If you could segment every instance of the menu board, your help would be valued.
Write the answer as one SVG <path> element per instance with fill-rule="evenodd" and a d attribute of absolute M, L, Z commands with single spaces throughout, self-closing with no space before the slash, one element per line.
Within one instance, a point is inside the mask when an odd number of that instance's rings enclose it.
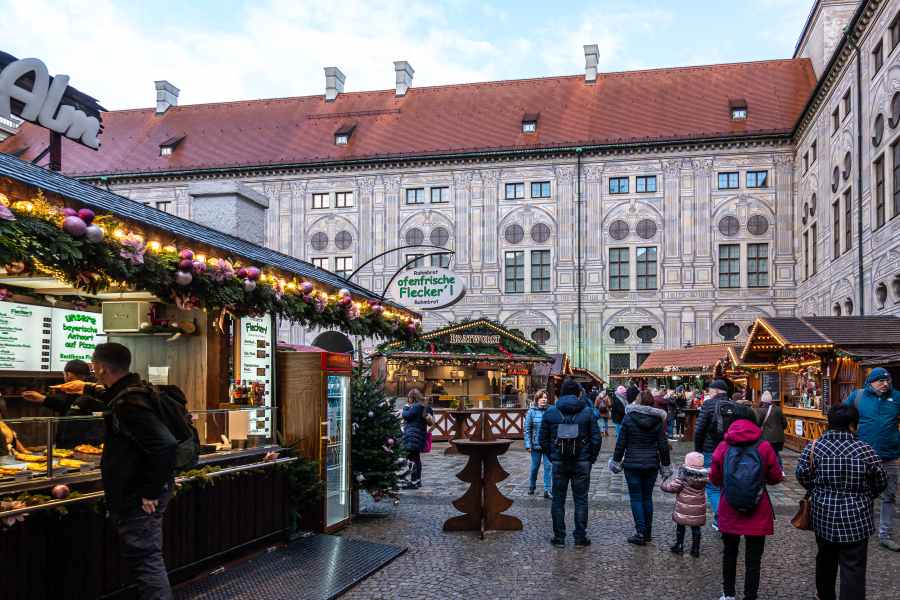
<path fill-rule="evenodd" d="M 103 332 L 101 314 L 63 309 L 52 308 L 52 350 L 51 371 L 63 371 L 65 365 L 68 361 L 77 359 L 90 362 L 95 346 L 106 340 Z"/>
<path fill-rule="evenodd" d="M 242 386 L 261 384 L 261 398 L 257 398 L 255 405 L 272 407 L 272 373 L 273 357 L 272 336 L 272 318 L 268 315 L 261 317 L 244 317 L 239 320 L 240 362 L 236 378 L 240 379 Z M 271 436 L 271 411 L 256 411 L 256 415 L 251 415 L 249 435 Z"/>
<path fill-rule="evenodd" d="M 10 302 L 0 302 L 0 370 L 33 371 L 51 371 L 51 351 L 52 311 L 50 307 L 36 306 Z"/>
<path fill-rule="evenodd" d="M 761 373 L 761 391 L 770 391 L 774 401 L 778 403 L 780 396 L 780 377 L 778 371 L 770 371 Z"/>

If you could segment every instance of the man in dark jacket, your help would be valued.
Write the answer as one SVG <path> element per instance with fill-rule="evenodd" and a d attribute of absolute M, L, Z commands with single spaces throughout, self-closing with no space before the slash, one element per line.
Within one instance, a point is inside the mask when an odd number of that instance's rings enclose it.
<path fill-rule="evenodd" d="M 900 391 L 894 390 L 890 374 L 885 369 L 878 367 L 872 370 L 865 381 L 865 388 L 856 391 L 845 400 L 844 404 L 854 406 L 859 412 L 858 434 L 860 439 L 871 446 L 881 460 L 887 476 L 887 486 L 881 497 L 882 501 L 880 516 L 879 539 L 883 547 L 896 552 L 900 551 L 900 545 L 892 539 L 893 520 L 895 511 L 896 493 L 900 471 L 900 403 Z"/>
<path fill-rule="evenodd" d="M 106 406 L 99 398 L 104 388 L 93 383 L 93 378 L 89 365 L 84 361 L 75 359 L 67 362 L 64 367 L 64 383 L 60 386 L 52 386 L 47 394 L 32 390 L 23 391 L 22 397 L 27 401 L 40 404 L 60 416 L 89 416 L 96 412 L 103 412 Z M 102 423 L 97 420 L 76 420 L 57 423 L 56 445 L 63 448 L 70 448 L 80 443 L 98 445 L 103 441 Z"/>
<path fill-rule="evenodd" d="M 107 507 L 119 533 L 123 556 L 128 563 L 137 582 L 139 598 L 143 600 L 171 599 L 172 594 L 163 557 L 162 518 L 174 486 L 173 479 L 177 441 L 160 417 L 159 397 L 137 374 L 129 372 L 132 354 L 124 345 L 105 342 L 96 346 L 92 360 L 97 381 L 107 388 L 101 397 L 108 407 L 105 416 L 105 442 L 101 463 L 101 469 Z"/>
<path fill-rule="evenodd" d="M 701 407 L 695 428 L 694 437 L 694 450 L 703 453 L 705 469 L 711 467 L 713 453 L 718 445 L 722 441 L 730 423 L 721 423 L 720 408 L 723 403 L 733 403 L 728 396 L 729 388 L 728 383 L 721 379 L 715 379 L 708 386 L 706 399 Z M 718 531 L 718 508 L 720 496 L 720 489 L 709 482 L 707 486 L 707 498 L 714 516 L 712 527 Z"/>
<path fill-rule="evenodd" d="M 565 545 L 565 503 L 569 485 L 571 481 L 575 512 L 574 517 L 574 537 L 576 546 L 588 546 L 590 541 L 586 534 L 588 515 L 588 496 L 591 468 L 599 454 L 602 442 L 599 427 L 592 408 L 580 397 L 581 389 L 578 383 L 571 379 L 565 379 L 559 400 L 547 410 L 543 418 L 540 433 L 540 444 L 543 452 L 549 456 L 553 466 L 553 495 L 551 511 L 554 535 L 550 543 L 560 547 Z M 566 445 L 574 442 L 559 439 L 560 424 L 577 425 L 578 435 L 574 445 L 574 456 L 566 456 Z"/>

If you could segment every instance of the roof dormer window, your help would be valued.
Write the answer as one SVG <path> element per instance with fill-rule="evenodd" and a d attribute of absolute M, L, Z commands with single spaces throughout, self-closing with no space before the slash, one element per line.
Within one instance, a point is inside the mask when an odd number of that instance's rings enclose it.
<path fill-rule="evenodd" d="M 746 100 L 741 98 L 730 99 L 729 102 L 731 118 L 733 121 L 746 120 L 748 116 L 748 109 Z"/>
<path fill-rule="evenodd" d="M 522 118 L 522 133 L 535 133 L 537 128 L 537 124 L 539 116 L 539 113 L 525 113 Z"/>
<path fill-rule="evenodd" d="M 353 132 L 355 128 L 355 124 L 348 125 L 343 125 L 335 132 L 334 136 L 335 144 L 338 145 L 348 145 Z"/>
<path fill-rule="evenodd" d="M 172 155 L 178 146 L 186 136 L 182 134 L 167 139 L 159 144 L 159 155 L 162 157 L 167 157 Z"/>

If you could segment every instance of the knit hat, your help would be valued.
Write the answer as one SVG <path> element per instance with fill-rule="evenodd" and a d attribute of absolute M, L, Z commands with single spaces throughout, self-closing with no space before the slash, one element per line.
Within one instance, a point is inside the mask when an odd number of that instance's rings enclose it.
<path fill-rule="evenodd" d="M 702 469 L 704 466 L 704 457 L 702 453 L 692 451 L 686 454 L 684 460 L 684 466 L 689 468 L 696 469 Z"/>
<path fill-rule="evenodd" d="M 874 382 L 882 380 L 890 380 L 891 376 L 887 370 L 881 367 L 875 367 L 870 373 L 866 379 L 864 384 L 868 385 Z"/>
<path fill-rule="evenodd" d="M 770 404 L 773 402 L 773 398 L 771 392 L 767 390 L 762 393 L 760 400 L 761 403 Z"/>
<path fill-rule="evenodd" d="M 715 389 L 723 391 L 727 393 L 728 391 L 728 386 L 727 382 L 721 379 L 716 379 L 709 383 L 706 389 Z"/>

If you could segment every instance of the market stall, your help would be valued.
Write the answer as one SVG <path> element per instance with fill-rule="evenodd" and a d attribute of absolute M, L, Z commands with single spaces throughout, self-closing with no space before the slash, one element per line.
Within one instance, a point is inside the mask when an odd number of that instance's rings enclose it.
<path fill-rule="evenodd" d="M 452 434 L 452 419 L 448 410 L 463 409 L 485 412 L 495 425 L 495 432 L 505 437 L 522 437 L 524 415 L 529 400 L 537 390 L 545 388 L 552 358 L 537 345 L 520 337 L 498 324 L 484 319 L 453 325 L 426 333 L 410 341 L 384 344 L 373 357 L 386 360 L 387 391 L 397 396 L 405 396 L 411 388 L 417 388 L 430 398 L 436 410 L 436 423 L 433 433 L 436 439 L 448 439 Z"/>
<path fill-rule="evenodd" d="M 71 359 L 89 360 L 95 344 L 108 340 L 126 345 L 132 352 L 132 370 L 161 388 L 182 396 L 200 435 L 203 455 L 196 469 L 178 475 L 180 488 L 165 518 L 166 561 L 174 581 L 190 576 L 205 565 L 283 537 L 290 521 L 291 470 L 299 463 L 277 443 L 276 432 L 278 398 L 275 352 L 276 319 L 341 330 L 351 334 L 403 340 L 416 336 L 418 324 L 415 313 L 380 303 L 374 294 L 308 264 L 7 156 L 0 155 L 0 410 L 5 442 L 0 449 L 0 585 L 4 598 L 86 598 L 118 593 L 129 583 L 113 529 L 104 518 L 99 462 L 102 451 L 103 420 L 93 411 L 79 416 L 55 415 L 33 399 L 63 392 L 62 366 Z M 55 577 L 45 577 L 50 564 Z"/>
<path fill-rule="evenodd" d="M 800 451 L 808 440 L 817 439 L 827 427 L 827 415 L 830 407 L 841 402 L 864 383 L 865 377 L 874 364 L 900 353 L 900 319 L 892 317 L 785 317 L 760 319 L 755 322 L 748 340 L 741 352 L 736 366 L 748 374 L 748 382 L 756 397 L 764 391 L 769 391 L 782 406 L 788 424 L 785 434 L 787 447 Z"/>

